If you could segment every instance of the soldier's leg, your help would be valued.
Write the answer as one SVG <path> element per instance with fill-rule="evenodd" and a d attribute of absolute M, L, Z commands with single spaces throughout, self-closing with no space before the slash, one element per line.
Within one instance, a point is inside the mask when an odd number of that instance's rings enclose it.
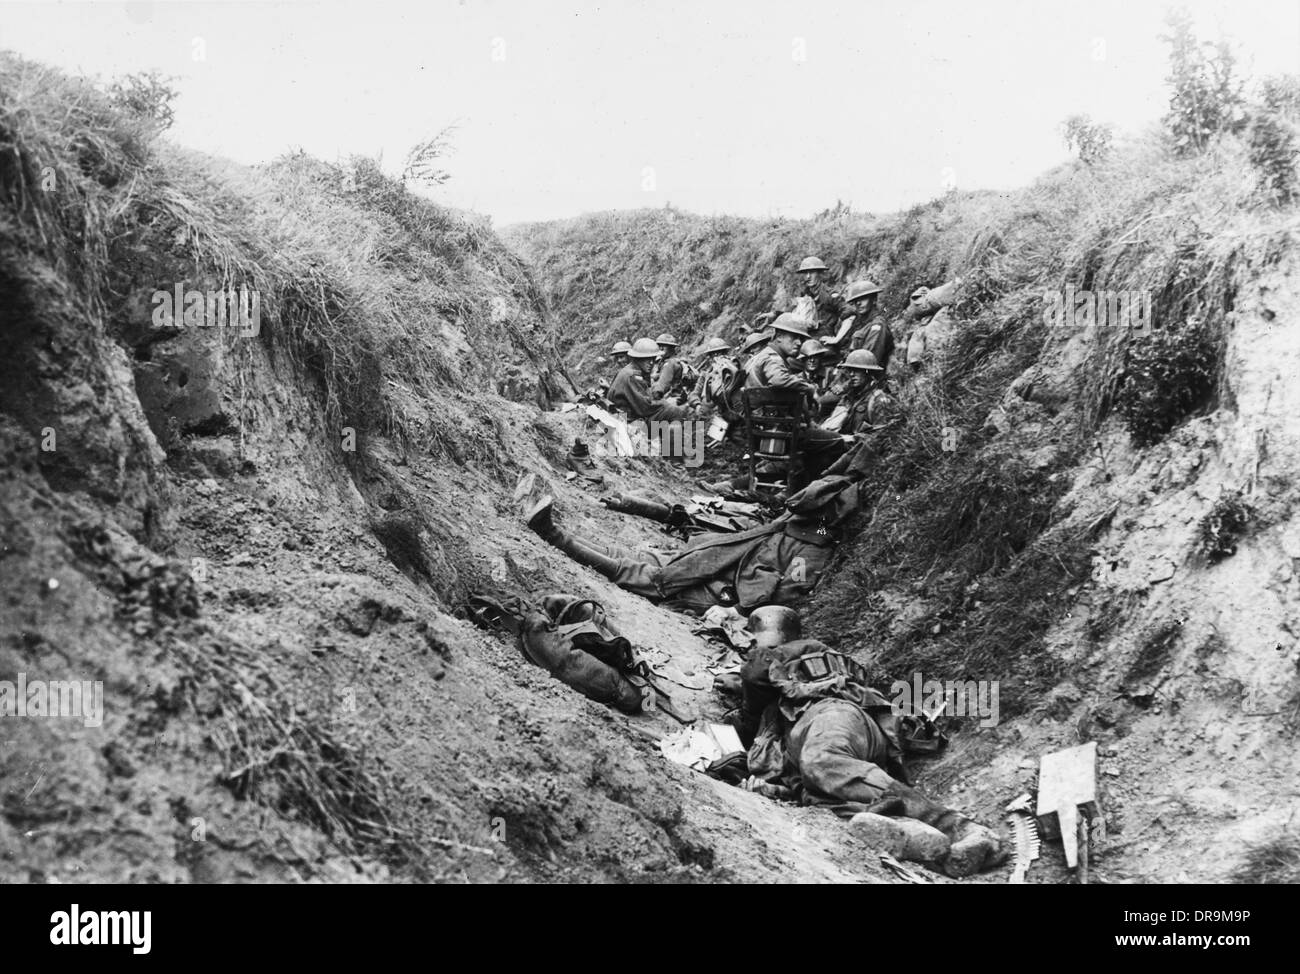
<path fill-rule="evenodd" d="M 520 637 L 529 658 L 550 672 L 553 676 L 597 702 L 613 706 L 626 713 L 640 713 L 642 706 L 641 692 L 616 669 L 575 647 L 557 631 L 543 613 L 533 613 L 525 618 Z"/>
<path fill-rule="evenodd" d="M 657 582 L 662 559 L 652 552 L 640 552 L 625 548 L 592 544 L 563 530 L 552 521 L 553 499 L 546 496 L 526 514 L 528 526 L 546 541 L 563 551 L 575 560 L 595 569 L 621 587 L 648 598 L 657 598 L 661 595 Z"/>
<path fill-rule="evenodd" d="M 807 481 L 814 480 L 821 476 L 843 456 L 847 449 L 839 434 L 812 426 L 805 434 L 803 451 L 804 467 L 804 476 Z"/>
<path fill-rule="evenodd" d="M 915 789 L 892 778 L 881 767 L 887 756 L 885 737 L 874 720 L 857 707 L 845 701 L 831 699 L 817 702 L 803 714 L 791 733 L 789 752 L 798 769 L 805 788 L 820 796 L 867 805 L 872 812 L 911 817 L 942 831 L 952 841 L 949 855 L 942 865 L 950 876 L 965 876 L 1005 859 L 1005 850 L 997 834 L 959 813 L 930 800 Z"/>
<path fill-rule="evenodd" d="M 632 495 L 618 494 L 602 499 L 602 503 L 611 510 L 629 513 L 663 523 L 668 523 L 673 513 L 673 505 L 666 503 Z"/>
<path fill-rule="evenodd" d="M 825 699 L 813 704 L 799 719 L 790 735 L 789 754 L 799 771 L 804 787 L 815 796 L 827 799 L 871 805 L 879 801 L 894 780 L 880 767 L 886 760 L 886 741 L 878 726 L 856 705 L 837 699 Z"/>

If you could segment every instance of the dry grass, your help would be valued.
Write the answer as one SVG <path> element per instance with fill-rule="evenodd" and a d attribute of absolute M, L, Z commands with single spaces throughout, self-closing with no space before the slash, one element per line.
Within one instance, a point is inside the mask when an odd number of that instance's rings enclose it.
<path fill-rule="evenodd" d="M 115 334 L 132 324 L 122 317 L 133 293 L 170 281 L 179 273 L 210 288 L 250 286 L 262 295 L 262 341 L 317 382 L 328 426 L 394 436 L 407 448 L 496 467 L 502 463 L 501 442 L 468 409 L 468 398 L 497 390 L 510 369 L 542 374 L 539 401 L 562 392 L 542 303 L 527 269 L 480 219 L 452 211 L 412 194 L 364 158 L 333 166 L 298 154 L 257 170 L 227 163 L 161 143 L 157 122 L 125 113 L 102 88 L 6 54 L 0 64 L 0 191 L 19 222 L 13 231 L 76 285 L 102 325 Z M 427 408 L 413 411 L 402 399 L 403 390 L 421 396 Z"/>
<path fill-rule="evenodd" d="M 222 766 L 218 779 L 236 798 L 264 804 L 287 818 L 299 820 L 318 829 L 345 852 L 374 854 L 392 866 L 418 868 L 423 856 L 416 828 L 398 822 L 390 813 L 392 795 L 398 792 L 391 773 L 348 742 L 330 717 L 331 706 L 308 708 L 295 705 L 296 695 L 283 687 L 255 652 L 228 644 L 197 647 L 180 642 L 175 649 L 190 670 L 181 688 L 190 711 L 205 724 Z"/>
<path fill-rule="evenodd" d="M 1233 876 L 1233 881 L 1242 884 L 1300 884 L 1300 837 L 1289 831 L 1283 831 L 1268 841 L 1252 847 Z"/>

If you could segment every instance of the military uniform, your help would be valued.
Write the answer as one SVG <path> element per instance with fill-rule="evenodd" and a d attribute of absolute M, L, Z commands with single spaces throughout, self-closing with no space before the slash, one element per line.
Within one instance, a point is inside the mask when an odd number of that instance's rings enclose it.
<path fill-rule="evenodd" d="M 854 342 L 853 347 L 863 349 L 872 353 L 881 367 L 887 371 L 896 347 L 896 340 L 890 325 L 883 317 L 877 315 L 865 324 L 865 329 L 860 340 Z M 854 329 L 858 327 L 855 321 Z"/>
<path fill-rule="evenodd" d="M 670 399 L 682 394 L 688 371 L 686 363 L 678 358 L 671 358 L 661 363 L 650 385 L 651 396 L 656 399 Z"/>
<path fill-rule="evenodd" d="M 820 281 L 814 290 L 810 290 L 806 288 L 801 292 L 799 301 L 811 303 L 812 311 L 809 326 L 810 333 L 835 335 L 845 311 L 845 305 L 841 290 Z"/>
<path fill-rule="evenodd" d="M 709 533 L 693 539 L 680 553 L 669 555 L 617 546 L 561 543 L 574 541 L 557 530 L 558 538 L 544 537 L 580 561 L 595 568 L 620 587 L 655 601 L 665 600 L 679 607 L 702 611 L 733 597 L 743 612 L 766 604 L 793 605 L 806 599 L 829 564 L 836 538 L 820 526 L 817 520 L 787 516 L 741 533 Z"/>
<path fill-rule="evenodd" d="M 635 419 L 666 421 L 680 420 L 688 416 L 688 410 L 679 405 L 662 401 L 654 396 L 648 382 L 635 363 L 629 363 L 618 373 L 608 392 L 608 399 L 614 407 L 623 411 Z"/>
<path fill-rule="evenodd" d="M 551 520 L 549 508 L 544 508 L 528 523 L 542 538 L 584 564 L 593 567 L 622 588 L 654 600 L 664 600 L 676 606 L 700 611 L 733 599 L 744 612 L 765 604 L 793 605 L 807 598 L 829 565 L 838 537 L 832 525 L 841 523 L 857 509 L 859 498 L 857 485 L 846 482 L 800 509 L 800 514 L 787 513 L 770 522 L 745 531 L 707 534 L 691 539 L 681 551 L 670 555 L 621 547 L 594 544 L 564 531 Z"/>
<path fill-rule="evenodd" d="M 826 469 L 823 476 L 847 475 L 857 478 L 865 476 L 869 469 L 882 455 L 882 445 L 875 437 L 865 435 L 882 431 L 902 420 L 902 411 L 896 399 L 883 387 L 877 386 L 867 390 L 849 405 L 849 413 L 842 428 L 844 433 L 857 436 L 858 440 L 849 450 Z"/>
<path fill-rule="evenodd" d="M 810 393 L 816 392 L 815 386 L 792 369 L 787 360 L 775 346 L 767 345 L 751 358 L 746 367 L 746 388 L 774 388 L 797 389 Z"/>
<path fill-rule="evenodd" d="M 724 415 L 735 415 L 734 404 L 728 400 L 735 388 L 740 368 L 735 359 L 728 355 L 717 354 L 711 357 L 700 371 L 693 395 L 702 402 L 714 404 Z"/>
<path fill-rule="evenodd" d="M 855 660 L 811 638 L 753 651 L 742 669 L 741 740 L 750 740 L 745 730 L 754 725 L 754 708 L 763 708 L 746 757 L 747 768 L 755 777 L 784 783 L 802 803 L 830 806 L 836 814 L 848 818 L 862 812 L 916 819 L 941 832 L 951 843 L 940 865 L 951 877 L 965 876 L 1005 861 L 1008 851 L 997 835 L 959 812 L 932 801 L 910 785 L 903 757 L 908 745 L 890 702 L 868 683 L 864 669 Z"/>
<path fill-rule="evenodd" d="M 869 432 L 874 429 L 884 427 L 901 416 L 901 410 L 896 400 L 886 389 L 879 386 L 864 389 L 858 396 L 851 400 L 846 397 L 841 401 L 848 407 L 848 413 L 841 431 L 844 435 L 853 435 Z"/>

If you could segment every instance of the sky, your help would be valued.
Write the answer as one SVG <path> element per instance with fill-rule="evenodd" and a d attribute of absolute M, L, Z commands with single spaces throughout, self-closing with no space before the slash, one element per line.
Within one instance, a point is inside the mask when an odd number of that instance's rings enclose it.
<path fill-rule="evenodd" d="M 689 0 L 623 0 L 452 0 L 341 2 L 255 0 L 41 3 L 0 1 L 0 47 L 72 71 L 105 78 L 154 68 L 177 79 L 176 121 L 168 136 L 184 145 L 254 164 L 300 148 L 332 162 L 356 154 L 382 157 L 385 168 L 396 173 L 410 147 L 454 123 L 448 182 L 428 193 L 442 202 L 488 214 L 497 225 L 664 204 L 705 214 L 804 217 L 843 201 L 857 210 L 888 212 L 927 201 L 950 189 L 1006 189 L 1022 185 L 1069 156 L 1059 134 L 1062 119 L 1079 111 L 1115 126 L 1119 137 L 1136 134 L 1159 119 L 1166 105 L 1163 0 Z M 1203 39 L 1231 38 L 1249 75 L 1300 73 L 1300 0 L 1186 0 Z"/>

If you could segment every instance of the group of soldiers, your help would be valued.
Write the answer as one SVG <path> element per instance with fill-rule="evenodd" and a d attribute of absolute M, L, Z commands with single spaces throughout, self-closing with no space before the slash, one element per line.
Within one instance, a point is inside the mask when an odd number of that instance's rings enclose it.
<path fill-rule="evenodd" d="M 901 412 L 886 380 L 897 342 L 892 327 L 877 310 L 881 287 L 868 279 L 852 281 L 842 291 L 826 283 L 827 266 L 817 257 L 809 256 L 799 266 L 800 289 L 791 309 L 761 314 L 736 348 L 721 337 L 711 337 L 696 353 L 697 366 L 689 366 L 680 355 L 680 344 L 671 333 L 614 344 L 610 354 L 618 369 L 605 394 L 609 404 L 632 420 L 670 422 L 719 416 L 737 430 L 744 413 L 744 390 L 761 388 L 795 390 L 804 394 L 809 422 L 802 438 L 801 474 L 805 483 L 823 475 L 850 453 L 853 442 L 894 422 Z M 700 485 L 714 493 L 743 492 L 750 485 L 748 475 Z M 916 371 L 922 366 L 919 354 L 908 364 Z M 926 288 L 913 293 L 913 303 L 923 298 Z"/>
<path fill-rule="evenodd" d="M 839 813 L 897 833 L 901 857 L 936 862 L 952 876 L 967 875 L 1003 861 L 1007 848 L 996 833 L 913 789 L 901 759 L 910 747 L 905 728 L 853 658 L 803 634 L 794 608 L 805 601 L 830 565 L 834 550 L 859 505 L 866 472 L 887 446 L 880 435 L 901 416 L 886 377 L 897 344 L 891 327 L 876 311 L 881 288 L 869 280 L 852 281 L 842 292 L 825 283 L 826 264 L 810 256 L 797 269 L 803 282 L 793 307 L 760 315 L 735 352 L 723 338 L 710 338 L 697 353 L 694 369 L 679 354 L 680 344 L 670 332 L 614 346 L 621 365 L 605 394 L 610 406 L 633 422 L 672 423 L 720 417 L 731 422 L 743 416 L 746 389 L 793 390 L 808 424 L 797 441 L 802 445 L 774 517 L 727 529 L 705 524 L 676 552 L 626 548 L 577 534 L 554 519 L 554 497 L 539 493 L 536 474 L 525 475 L 516 491 L 526 525 L 542 539 L 631 593 L 697 615 L 719 606 L 744 616 L 755 639 L 740 673 L 739 702 L 733 721 L 745 751 L 727 756 L 716 776 L 738 769 L 736 783 L 764 794 L 831 806 Z M 567 637 L 575 624 L 541 620 L 522 637 L 532 659 L 591 698 L 634 714 L 641 710 L 635 677 L 604 651 L 608 640 L 578 644 Z M 674 524 L 674 514 L 689 514 L 690 506 L 622 496 L 602 499 L 607 507 Z M 743 495 L 757 487 L 749 474 L 704 485 L 712 494 Z M 908 355 L 909 369 L 919 372 L 924 359 Z M 912 295 L 913 307 L 926 299 L 923 288 Z"/>

